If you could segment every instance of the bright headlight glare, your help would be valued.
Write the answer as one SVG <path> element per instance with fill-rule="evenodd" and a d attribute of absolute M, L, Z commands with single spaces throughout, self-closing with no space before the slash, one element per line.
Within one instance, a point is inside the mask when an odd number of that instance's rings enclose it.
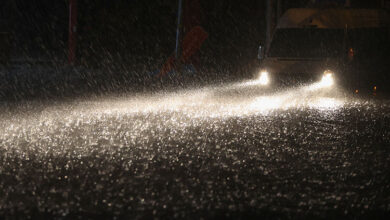
<path fill-rule="evenodd" d="M 258 79 L 258 83 L 261 85 L 268 85 L 270 80 L 269 77 L 269 73 L 266 71 L 261 71 L 261 72 Z"/>
<path fill-rule="evenodd" d="M 330 71 L 325 71 L 321 81 L 320 84 L 324 87 L 329 87 L 333 85 L 334 83 L 334 73 Z"/>

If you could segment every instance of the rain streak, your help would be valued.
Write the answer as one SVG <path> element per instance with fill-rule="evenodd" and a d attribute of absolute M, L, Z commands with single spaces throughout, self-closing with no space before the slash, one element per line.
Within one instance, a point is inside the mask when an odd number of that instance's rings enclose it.
<path fill-rule="evenodd" d="M 334 209 L 343 215 L 356 214 L 360 215 L 373 210 L 389 210 L 389 168 L 390 119 L 389 102 L 347 96 L 340 88 L 325 92 L 306 92 L 313 86 L 301 86 L 282 91 L 270 91 L 256 86 L 255 80 L 238 83 L 158 94 L 140 94 L 130 97 L 115 97 L 52 103 L 28 102 L 2 106 L 0 137 L 0 208 L 13 214 L 20 212 L 31 213 L 31 206 L 58 216 L 81 213 L 121 213 L 125 210 L 134 212 L 133 217 L 142 217 L 146 213 L 159 216 L 166 214 L 178 217 L 194 216 L 207 212 L 212 216 L 233 216 L 240 211 L 244 210 L 258 214 L 263 210 L 270 210 L 288 216 L 302 216 L 308 210 L 320 215 Z M 228 206 L 228 214 L 218 212 Z"/>

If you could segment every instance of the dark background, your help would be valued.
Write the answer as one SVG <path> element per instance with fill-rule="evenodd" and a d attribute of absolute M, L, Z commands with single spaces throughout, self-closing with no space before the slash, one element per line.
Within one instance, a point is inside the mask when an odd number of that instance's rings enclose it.
<path fill-rule="evenodd" d="M 173 53 L 175 42 L 177 7 L 177 1 L 155 0 L 79 0 L 78 23 L 78 56 L 79 64 L 88 65 L 106 64 L 112 62 L 129 63 L 151 61 L 149 59 L 162 60 Z M 203 62 L 211 61 L 228 65 L 233 62 L 247 62 L 256 56 L 257 46 L 265 39 L 265 0 L 212 0 L 214 1 L 200 0 L 201 8 L 201 24 L 209 34 L 209 38 L 203 46 L 201 52 L 201 58 Z M 12 33 L 13 39 L 12 57 L 29 57 L 45 59 L 56 59 L 60 62 L 66 62 L 68 30 L 68 0 L 63 0 L 3 0 L 0 9 L 1 29 Z M 380 5 L 380 0 L 374 1 L 355 0 L 351 2 L 353 7 L 376 7 Z M 307 0 L 284 1 L 283 9 L 294 7 L 304 7 L 311 2 Z"/>
<path fill-rule="evenodd" d="M 127 1 L 121 0 L 79 0 L 78 23 L 78 56 L 79 63 L 85 65 L 112 62 L 140 62 L 152 59 L 162 60 L 172 54 L 175 47 L 176 24 L 177 14 L 177 1 L 149 0 L 144 1 L 138 0 Z M 14 41 L 12 55 L 18 57 L 23 56 L 44 58 L 55 57 L 61 60 L 66 60 L 68 32 L 68 2 L 63 0 L 57 1 L 48 0 L 12 1 L 7 1 L 5 5 L 8 9 L 3 10 L 6 14 L 3 28 L 12 33 Z M 204 44 L 202 49 L 204 60 L 214 59 L 229 54 L 223 60 L 229 57 L 235 58 L 244 56 L 255 57 L 257 44 L 263 40 L 265 27 L 264 17 L 265 1 L 252 0 L 236 1 L 201 1 L 201 24 L 209 34 L 209 38 Z"/>

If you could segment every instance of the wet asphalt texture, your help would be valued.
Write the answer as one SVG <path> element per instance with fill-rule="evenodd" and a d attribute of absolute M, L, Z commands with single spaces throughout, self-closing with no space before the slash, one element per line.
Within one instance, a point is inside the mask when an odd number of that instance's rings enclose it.
<path fill-rule="evenodd" d="M 120 98 L 116 99 L 61 102 L 47 104 L 28 102 L 13 105 L 3 104 L 0 123 L 0 216 L 6 218 L 132 218 L 230 218 L 234 219 L 259 218 L 370 218 L 385 219 L 390 213 L 390 101 L 386 99 L 344 98 L 335 104 L 331 99 L 323 105 L 311 105 L 315 99 L 311 98 L 303 104 L 299 104 L 304 97 L 295 99 L 282 93 L 279 97 L 272 96 L 271 100 L 284 97 L 282 104 L 259 98 L 256 94 L 245 95 L 234 89 L 229 93 L 224 89 L 217 91 L 212 89 L 201 92 L 168 94 L 160 97 L 140 96 L 134 99 Z"/>

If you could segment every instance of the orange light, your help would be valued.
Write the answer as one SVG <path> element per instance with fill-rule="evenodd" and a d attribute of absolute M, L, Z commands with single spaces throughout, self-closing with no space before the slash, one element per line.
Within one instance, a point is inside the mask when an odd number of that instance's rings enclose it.
<path fill-rule="evenodd" d="M 355 93 L 358 94 L 359 92 L 358 88 L 357 90 L 356 88 Z"/>
<path fill-rule="evenodd" d="M 354 55 L 354 49 L 352 48 L 351 47 L 348 51 L 348 57 L 351 61 L 353 59 Z"/>
<path fill-rule="evenodd" d="M 373 89 L 375 91 L 377 91 L 377 86 L 374 86 Z"/>

